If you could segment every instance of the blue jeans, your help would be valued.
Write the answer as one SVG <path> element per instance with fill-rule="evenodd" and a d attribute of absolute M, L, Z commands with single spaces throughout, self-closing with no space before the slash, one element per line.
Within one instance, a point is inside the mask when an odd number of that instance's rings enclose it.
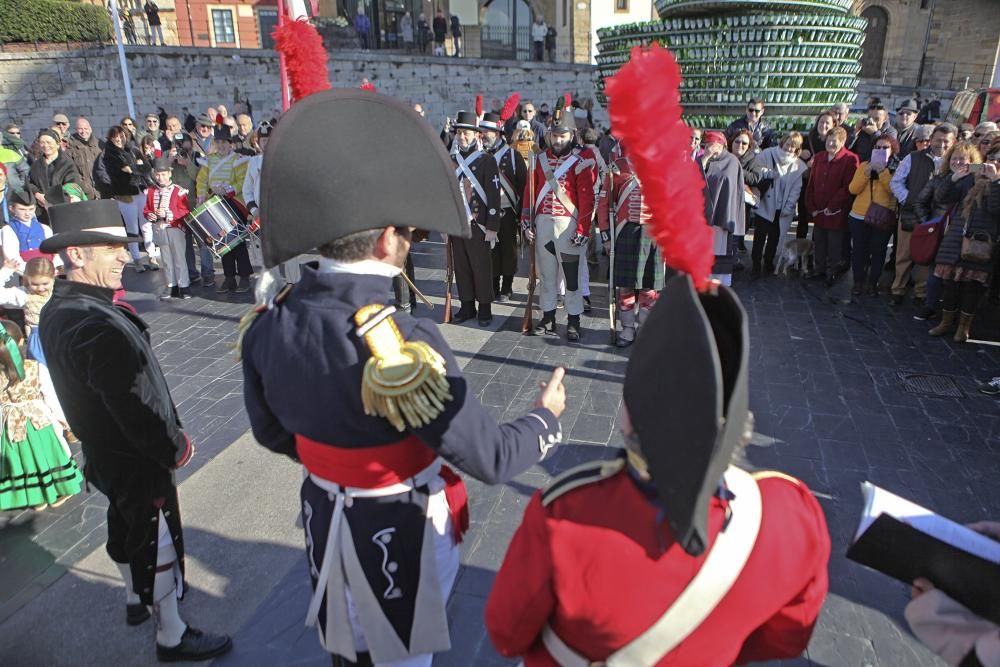
<path fill-rule="evenodd" d="M 189 228 L 185 227 L 187 241 L 185 251 L 185 255 L 189 276 L 192 280 L 198 276 L 195 264 L 195 257 L 194 248 L 196 244 L 200 251 L 201 277 L 206 280 L 214 278 L 214 257 L 205 245 L 195 239 Z"/>
<path fill-rule="evenodd" d="M 892 232 L 888 230 L 882 230 L 868 224 L 851 214 L 848 218 L 851 240 L 851 260 L 854 285 L 861 286 L 866 282 L 871 285 L 877 286 L 882 272 L 887 248 Z"/>
<path fill-rule="evenodd" d="M 934 266 L 932 265 L 929 269 L 927 284 L 927 290 L 925 302 L 926 307 L 936 308 L 942 296 L 943 290 L 943 281 L 933 273 Z"/>

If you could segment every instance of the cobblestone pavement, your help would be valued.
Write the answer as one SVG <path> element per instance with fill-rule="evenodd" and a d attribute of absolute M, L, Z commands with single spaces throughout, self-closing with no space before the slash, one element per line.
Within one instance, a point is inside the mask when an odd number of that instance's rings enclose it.
<path fill-rule="evenodd" d="M 859 483 L 867 479 L 962 522 L 1000 516 L 1000 498 L 992 485 L 1000 471 L 1000 412 L 997 401 L 974 392 L 974 380 L 993 376 L 1000 368 L 1000 349 L 980 346 L 961 346 L 926 336 L 927 323 L 912 321 L 910 309 L 891 310 L 883 301 L 831 306 L 821 289 L 777 277 L 751 282 L 739 276 L 736 285 L 751 318 L 751 405 L 756 417 L 756 434 L 745 455 L 752 467 L 779 469 L 804 479 L 824 505 L 834 545 L 830 567 L 831 593 L 806 656 L 783 664 L 887 667 L 941 664 L 910 636 L 900 614 L 907 597 L 906 587 L 847 561 L 843 555 L 856 527 L 861 505 Z M 493 487 L 470 482 L 472 528 L 461 548 L 463 567 L 448 606 L 454 650 L 434 661 L 436 665 L 509 665 L 493 651 L 482 624 L 482 611 L 493 577 L 531 493 L 561 471 L 586 460 L 611 456 L 620 439 L 615 422 L 627 354 L 607 346 L 603 287 L 594 283 L 594 313 L 584 317 L 584 339 L 577 346 L 549 337 L 523 337 L 519 332 L 521 303 L 515 296 L 514 316 L 484 331 L 475 326 L 446 327 L 446 334 L 464 364 L 468 380 L 497 419 L 515 417 L 530 408 L 539 383 L 555 365 L 567 366 L 568 408 L 562 419 L 565 441 L 546 460 L 509 484 Z M 196 467 L 185 471 L 182 480 L 206 465 L 247 429 L 241 398 L 240 373 L 228 351 L 237 321 L 250 299 L 214 296 L 164 305 L 141 293 L 134 300 L 151 325 L 157 350 L 185 424 L 199 448 Z M 103 502 L 98 493 L 81 496 L 58 510 L 7 518 L 8 526 L 0 531 L 0 647 L 3 641 L 4 619 L 41 594 L 79 558 L 104 544 Z M 313 631 L 301 627 L 308 594 L 304 558 L 295 557 L 251 616 L 235 633 L 236 649 L 221 665 L 328 665 Z M 440 246 L 429 245 L 418 259 L 418 283 L 438 304 L 443 293 Z M 913 375 L 936 375 L 958 395 L 946 398 L 906 389 L 903 381 Z M 145 275 L 138 289 L 151 293 L 156 276 Z"/>

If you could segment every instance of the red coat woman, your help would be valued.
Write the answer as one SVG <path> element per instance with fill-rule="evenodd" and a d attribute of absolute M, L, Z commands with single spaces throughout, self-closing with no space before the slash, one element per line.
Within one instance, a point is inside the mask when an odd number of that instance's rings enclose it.
<path fill-rule="evenodd" d="M 815 156 L 811 162 L 811 172 L 806 192 L 806 203 L 808 212 L 815 225 L 813 237 L 814 244 L 815 270 L 817 277 L 826 276 L 828 282 L 832 283 L 842 266 L 845 235 L 848 229 L 847 220 L 851 202 L 850 183 L 858 167 L 858 157 L 845 149 L 846 131 L 838 126 L 828 132 L 826 139 L 826 152 Z"/>

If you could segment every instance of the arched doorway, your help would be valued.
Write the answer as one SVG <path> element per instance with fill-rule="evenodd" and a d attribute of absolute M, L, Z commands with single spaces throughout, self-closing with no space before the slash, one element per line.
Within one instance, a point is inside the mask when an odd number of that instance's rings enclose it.
<path fill-rule="evenodd" d="M 889 17 L 887 12 L 884 8 L 877 6 L 872 6 L 862 12 L 861 16 L 867 20 L 866 35 L 861 63 L 862 67 L 860 75 L 863 78 L 872 78 L 881 79 L 883 71 L 883 58 L 886 38 L 888 30 Z"/>
<path fill-rule="evenodd" d="M 532 21 L 532 9 L 525 0 L 487 0 L 482 13 L 481 40 L 482 57 L 524 60 L 530 59 L 530 29 Z"/>

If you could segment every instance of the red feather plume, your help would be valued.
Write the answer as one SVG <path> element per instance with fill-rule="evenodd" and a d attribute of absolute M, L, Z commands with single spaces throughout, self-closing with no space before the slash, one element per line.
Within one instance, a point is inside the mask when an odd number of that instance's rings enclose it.
<path fill-rule="evenodd" d="M 328 54 L 323 44 L 322 38 L 313 26 L 305 18 L 294 21 L 286 21 L 272 32 L 277 50 L 284 56 L 293 99 L 298 100 L 311 94 L 331 88 L 328 71 Z"/>
<path fill-rule="evenodd" d="M 376 92 L 376 88 L 372 82 L 366 78 L 361 81 L 362 82 L 359 87 L 362 90 L 370 91 L 372 92 Z"/>
<path fill-rule="evenodd" d="M 567 109 L 571 108 L 572 104 L 572 99 L 571 95 L 568 91 L 564 96 L 564 108 Z"/>
<path fill-rule="evenodd" d="M 484 112 L 483 104 L 483 97 L 481 94 L 476 96 L 475 101 L 475 112 L 478 117 L 482 117 Z"/>
<path fill-rule="evenodd" d="M 520 94 L 515 92 L 507 99 L 500 113 L 501 121 L 506 121 L 512 116 L 520 101 Z"/>
<path fill-rule="evenodd" d="M 651 215 L 649 230 L 662 251 L 667 264 L 690 275 L 697 289 L 706 290 L 714 260 L 711 228 L 707 225 L 704 210 L 703 179 L 696 164 L 687 155 L 691 129 L 682 121 L 679 88 L 681 77 L 680 69 L 672 53 L 655 43 L 649 48 L 633 47 L 629 62 L 606 82 L 610 120 L 615 134 L 627 148 L 627 154 L 642 186 L 642 195 Z M 656 131 L 651 131 L 649 123 L 652 118 L 657 119 Z"/>

